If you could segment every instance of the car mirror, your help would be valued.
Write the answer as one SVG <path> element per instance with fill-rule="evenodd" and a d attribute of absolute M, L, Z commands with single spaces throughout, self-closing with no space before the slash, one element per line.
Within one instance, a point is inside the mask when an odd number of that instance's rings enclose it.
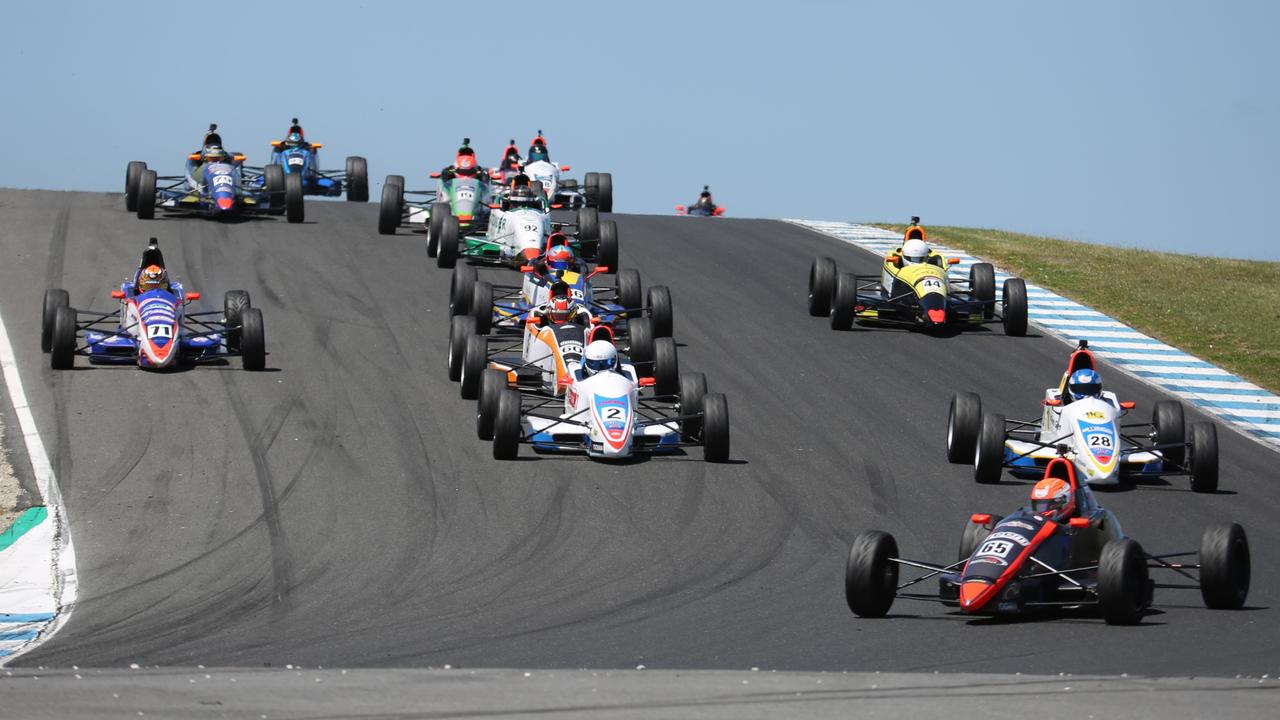
<path fill-rule="evenodd" d="M 638 385 L 641 387 L 649 387 L 654 386 L 656 382 L 655 378 L 651 377 L 642 377 L 638 379 Z"/>
<path fill-rule="evenodd" d="M 1057 407 L 1062 405 L 1062 400 L 1059 398 L 1055 398 L 1042 401 L 1045 406 Z"/>
<path fill-rule="evenodd" d="M 519 269 L 520 272 L 525 273 L 531 272 L 535 269 L 530 265 L 522 265 Z"/>
<path fill-rule="evenodd" d="M 1133 410 L 1136 406 L 1136 401 L 1120 401 L 1120 407 L 1125 410 Z"/>
<path fill-rule="evenodd" d="M 901 258 L 898 254 L 891 254 L 886 257 L 886 262 L 895 264 L 900 262 Z"/>
<path fill-rule="evenodd" d="M 310 143 L 310 146 L 313 150 L 317 150 L 322 148 L 323 147 L 322 143 Z"/>
<path fill-rule="evenodd" d="M 428 176 L 434 179 L 437 179 L 441 177 L 441 173 L 439 172 L 433 172 Z"/>
<path fill-rule="evenodd" d="M 561 165 L 559 170 L 567 172 L 571 170 L 571 166 L 569 165 Z"/>
<path fill-rule="evenodd" d="M 187 302 L 195 301 L 201 299 L 201 294 L 198 292 L 185 292 L 185 298 Z"/>
<path fill-rule="evenodd" d="M 597 266 L 593 271 L 590 276 L 593 277 L 598 274 L 603 273 L 608 273 L 610 270 L 608 266 Z"/>
<path fill-rule="evenodd" d="M 489 206 L 492 209 L 500 209 L 501 207 L 500 203 L 490 203 Z"/>
<path fill-rule="evenodd" d="M 959 264 L 960 260 L 959 258 L 949 258 L 947 262 L 948 265 L 955 265 Z"/>
<path fill-rule="evenodd" d="M 1069 526 L 1073 528 L 1080 529 L 1088 528 L 1090 525 L 1090 520 L 1087 518 L 1076 517 L 1074 518 L 1070 518 L 1068 522 Z"/>
<path fill-rule="evenodd" d="M 992 514 L 980 513 L 971 515 L 970 520 L 971 523 L 980 525 L 984 525 L 992 521 Z"/>
<path fill-rule="evenodd" d="M 125 299 L 125 292 L 121 290 L 115 290 L 110 292 L 113 299 Z"/>

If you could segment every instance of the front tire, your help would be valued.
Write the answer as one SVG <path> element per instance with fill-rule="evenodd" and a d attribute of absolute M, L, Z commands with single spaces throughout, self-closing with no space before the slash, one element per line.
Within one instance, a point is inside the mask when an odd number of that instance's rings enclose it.
<path fill-rule="evenodd" d="M 241 348 L 242 326 L 244 311 L 251 307 L 251 300 L 247 291 L 241 290 L 231 290 L 224 293 L 224 325 L 227 327 L 225 337 L 227 349 L 232 352 L 239 352 Z"/>
<path fill-rule="evenodd" d="M 1103 547 L 1098 565 L 1098 581 L 1097 586 L 1099 610 L 1108 625 L 1134 625 L 1140 623 L 1148 603 L 1148 583 L 1147 560 L 1139 543 L 1131 539 L 1111 540 Z"/>
<path fill-rule="evenodd" d="M 50 367 L 58 371 L 73 368 L 77 341 L 77 318 L 76 311 L 68 306 L 63 306 L 56 309 L 54 317 L 52 342 L 50 352 Z"/>
<path fill-rule="evenodd" d="M 461 376 L 463 357 L 469 338 L 475 335 L 475 319 L 469 315 L 459 315 L 453 317 L 451 321 L 447 352 L 448 360 L 448 376 L 451 381 L 458 381 Z"/>
<path fill-rule="evenodd" d="M 633 364 L 642 366 L 653 362 L 655 350 L 655 339 L 653 334 L 652 321 L 648 318 L 639 318 L 628 322 L 627 330 L 628 334 L 628 354 Z"/>
<path fill-rule="evenodd" d="M 984 303 L 982 311 L 984 319 L 990 320 L 994 318 L 995 310 L 995 273 L 993 265 L 989 263 L 975 263 L 970 267 L 969 280 L 970 293 L 973 299 Z"/>
<path fill-rule="evenodd" d="M 62 307 L 69 307 L 69 293 L 63 289 L 46 289 L 43 298 L 41 334 L 41 351 L 47 354 L 51 351 L 55 334 L 55 322 L 58 309 Z"/>
<path fill-rule="evenodd" d="M 1241 525 L 1234 523 L 1213 525 L 1204 531 L 1199 552 L 1200 576 L 1200 590 L 1206 607 L 1213 609 L 1238 609 L 1243 607 L 1248 595 L 1251 577 L 1251 558 L 1247 537 Z"/>
<path fill-rule="evenodd" d="M 452 215 L 447 215 L 441 223 L 439 237 L 436 249 L 437 253 L 436 259 L 438 267 L 447 269 L 452 268 L 456 265 L 458 253 L 459 221 Z"/>
<path fill-rule="evenodd" d="M 600 229 L 599 210 L 593 207 L 584 207 L 578 209 L 576 218 L 577 230 L 577 236 L 580 241 L 592 241 L 600 238 Z"/>
<path fill-rule="evenodd" d="M 271 212 L 278 214 L 282 212 L 286 204 L 285 172 L 282 166 L 276 163 L 271 163 L 265 167 L 263 172 L 264 188 L 268 197 L 268 207 Z"/>
<path fill-rule="evenodd" d="M 300 174 L 291 173 L 285 175 L 285 205 L 287 222 L 292 224 L 303 223 L 305 216 L 303 182 Z"/>
<path fill-rule="evenodd" d="M 596 264 L 608 267 L 610 272 L 616 273 L 618 269 L 619 257 L 619 244 L 617 226 L 613 220 L 607 220 L 600 223 L 599 236 L 596 253 Z"/>
<path fill-rule="evenodd" d="M 641 279 L 637 270 L 629 269 L 618 273 L 616 279 L 616 298 L 618 303 L 623 309 L 628 311 L 628 317 L 640 317 L 643 301 Z"/>
<path fill-rule="evenodd" d="M 600 212 L 609 213 L 613 212 L 613 189 L 611 173 L 605 172 L 598 173 L 597 196 L 597 206 Z"/>
<path fill-rule="evenodd" d="M 1208 421 L 1192 424 L 1190 436 L 1190 460 L 1189 464 L 1191 490 L 1198 493 L 1213 493 L 1218 489 L 1219 479 L 1219 458 L 1216 426 Z"/>
<path fill-rule="evenodd" d="M 127 164 L 125 187 L 125 194 L 126 210 L 129 212 L 136 212 L 137 208 L 138 188 L 138 182 L 143 171 L 147 170 L 145 162 L 139 161 L 131 161 Z"/>
<path fill-rule="evenodd" d="M 679 392 L 679 369 L 677 352 L 674 340 L 668 337 L 655 339 L 654 346 L 654 373 L 653 371 L 655 393 L 660 396 L 673 396 Z"/>
<path fill-rule="evenodd" d="M 154 219 L 156 206 L 156 195 L 157 174 L 154 170 L 144 169 L 139 176 L 136 204 L 136 214 L 139 219 Z"/>
<path fill-rule="evenodd" d="M 427 253 L 429 257 L 437 257 L 442 226 L 446 218 L 451 216 L 451 208 L 447 202 L 436 202 L 431 205 L 428 218 L 428 238 Z"/>
<path fill-rule="evenodd" d="M 833 330 L 842 331 L 852 329 L 854 317 L 854 309 L 857 301 L 856 276 L 849 274 L 839 274 L 836 279 L 834 296 L 830 310 L 829 323 Z"/>
<path fill-rule="evenodd" d="M 976 450 L 974 457 L 974 479 L 978 484 L 994 484 L 999 481 L 1003 471 L 1005 431 L 1005 417 L 1000 414 L 985 414 L 982 419 L 981 427 L 979 431 Z"/>
<path fill-rule="evenodd" d="M 817 257 L 812 263 L 809 275 L 808 311 L 811 316 L 820 317 L 830 315 L 832 298 L 838 272 L 835 261 L 828 257 Z"/>
<path fill-rule="evenodd" d="M 478 400 L 481 378 L 488 362 L 487 350 L 488 350 L 487 338 L 482 335 L 472 335 L 468 337 L 464 351 L 460 380 L 460 393 L 462 398 L 468 400 Z"/>
<path fill-rule="evenodd" d="M 461 265 L 455 267 L 451 277 L 450 292 L 450 314 L 454 316 L 468 314 L 470 310 L 473 288 L 477 281 L 477 271 L 469 265 Z"/>
<path fill-rule="evenodd" d="M 707 393 L 707 383 L 705 375 L 701 372 L 683 373 L 680 377 L 679 410 L 679 415 L 698 415 L 704 412 L 704 399 Z M 686 442 L 694 442 L 701 434 L 703 423 L 701 417 L 691 417 L 681 421 L 680 425 L 682 440 Z"/>
<path fill-rule="evenodd" d="M 851 544 L 845 572 L 845 590 L 848 607 L 856 616 L 869 618 L 882 617 L 888 613 L 895 598 L 898 581 L 898 565 L 890 559 L 898 557 L 898 547 L 892 535 L 879 531 L 870 531 L 858 534 Z"/>
<path fill-rule="evenodd" d="M 510 389 L 503 389 L 499 394 L 497 409 L 494 420 L 494 431 L 492 452 L 495 460 L 514 460 L 518 455 L 519 444 L 521 431 L 520 423 L 521 397 L 518 391 Z"/>
<path fill-rule="evenodd" d="M 647 295 L 649 311 L 655 335 L 659 337 L 673 337 L 673 305 L 669 288 L 665 286 L 654 286 L 649 289 Z"/>
<path fill-rule="evenodd" d="M 250 371 L 262 371 L 265 367 L 265 331 L 263 317 L 260 309 L 249 307 L 243 311 L 241 322 L 240 351 L 243 369 Z"/>
<path fill-rule="evenodd" d="M 476 321 L 476 333 L 480 335 L 488 335 L 492 327 L 494 302 L 494 289 L 491 283 L 484 281 L 474 283 L 470 303 L 469 312 Z"/>
<path fill-rule="evenodd" d="M 982 425 L 982 407 L 980 395 L 970 392 L 954 393 L 950 406 L 947 436 L 947 458 L 950 463 L 966 463 L 973 462 Z"/>
<path fill-rule="evenodd" d="M 1028 326 L 1028 318 L 1027 295 L 1025 281 L 1019 278 L 1009 278 L 1004 281 L 1002 291 L 1003 295 L 1002 304 L 1002 322 L 1006 335 L 1019 337 L 1025 336 Z"/>
<path fill-rule="evenodd" d="M 366 158 L 359 156 L 348 156 L 346 160 L 346 201 L 351 202 L 369 202 L 369 189 L 367 163 Z"/>
<path fill-rule="evenodd" d="M 479 391 L 477 414 L 477 434 L 479 439 L 485 441 L 492 441 L 494 437 L 494 428 L 499 398 L 502 392 L 509 387 L 507 373 L 497 369 L 487 369 L 482 373 Z"/>
<path fill-rule="evenodd" d="M 720 463 L 728 461 L 730 454 L 729 414 L 726 396 L 721 393 L 709 393 L 703 399 L 703 435 L 704 457 L 705 462 Z"/>

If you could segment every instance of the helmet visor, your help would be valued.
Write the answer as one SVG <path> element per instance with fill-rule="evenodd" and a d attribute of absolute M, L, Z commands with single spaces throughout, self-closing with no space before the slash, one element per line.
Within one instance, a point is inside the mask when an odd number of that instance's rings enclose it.
<path fill-rule="evenodd" d="M 584 362 L 584 366 L 587 371 L 592 374 L 605 370 L 612 369 L 615 360 L 612 356 L 607 358 L 589 359 Z"/>

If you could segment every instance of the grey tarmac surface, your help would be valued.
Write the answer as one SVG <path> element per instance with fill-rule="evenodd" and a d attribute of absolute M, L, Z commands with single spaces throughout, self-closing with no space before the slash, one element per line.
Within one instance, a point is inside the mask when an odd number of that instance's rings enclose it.
<path fill-rule="evenodd" d="M 520 461 L 499 463 L 473 434 L 473 403 L 462 401 L 445 374 L 448 272 L 428 265 L 422 235 L 376 236 L 376 206 L 308 201 L 306 225 L 270 220 L 223 224 L 196 219 L 136 220 L 116 194 L 4 191 L 0 193 L 0 310 L 13 336 L 22 374 L 67 500 L 78 556 L 81 601 L 65 628 L 19 667 L 236 666 L 593 668 L 928 672 L 1208 676 L 1280 672 L 1275 475 L 1276 453 L 1222 428 L 1222 493 L 1194 496 L 1181 478 L 1100 496 L 1150 551 L 1195 550 L 1205 524 L 1236 519 L 1247 527 L 1254 552 L 1254 583 L 1248 610 L 1206 611 L 1195 591 L 1158 591 L 1159 610 L 1138 627 L 1113 628 L 1090 616 L 1031 622 L 971 619 L 931 604 L 900 602 L 888 620 L 858 620 L 845 607 L 841 578 L 849 538 L 869 527 L 893 531 L 908 558 L 950 560 L 970 512 L 1009 510 L 1024 502 L 1029 483 L 976 486 L 967 467 L 946 464 L 944 438 L 948 400 L 957 388 L 978 391 L 991 410 L 1035 416 L 1044 386 L 1057 382 L 1069 348 L 1051 337 L 1005 338 L 998 329 L 941 337 L 877 328 L 835 333 L 804 312 L 807 270 L 814 254 L 831 254 L 845 270 L 874 271 L 874 257 L 809 231 L 770 221 L 618 215 L 624 264 L 673 289 L 682 370 L 705 370 L 712 390 L 729 394 L 734 463 L 706 465 L 699 454 L 619 465 L 522 453 Z M 45 286 L 66 287 L 76 307 L 106 309 L 111 288 L 132 270 L 148 236 L 158 236 L 174 274 L 216 309 L 225 290 L 246 288 L 265 315 L 270 371 L 254 374 L 233 365 L 159 374 L 118 367 L 51 372 L 37 342 L 40 295 Z M 1158 392 L 1104 366 L 1106 384 L 1148 414 Z"/>
<path fill-rule="evenodd" d="M 386 669 L 382 670 L 173 668 L 153 669 L 20 670 L 0 679 L 4 717 L 104 720 L 146 717 L 180 717 L 194 720 L 230 718 L 385 720 L 530 717 L 569 718 L 832 718 L 917 718 L 924 720 L 975 717 L 1018 720 L 1030 716 L 1052 720 L 1164 718 L 1225 720 L 1274 717 L 1280 686 L 1276 679 L 1134 678 L 1083 676 L 1022 676 L 973 674 L 821 673 L 698 671 L 559 671 Z M 56 692 L 60 700 L 52 707 L 48 700 Z"/>

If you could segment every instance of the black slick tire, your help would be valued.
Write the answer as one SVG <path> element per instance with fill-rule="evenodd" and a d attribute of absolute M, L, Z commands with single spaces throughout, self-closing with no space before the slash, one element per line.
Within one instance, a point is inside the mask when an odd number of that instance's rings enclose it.
<path fill-rule="evenodd" d="M 811 316 L 818 317 L 824 317 L 830 314 L 833 295 L 838 272 L 836 262 L 831 257 L 819 257 L 814 259 L 809 274 L 808 311 Z"/>
<path fill-rule="evenodd" d="M 968 463 L 973 462 L 982 423 L 982 405 L 980 396 L 971 392 L 960 392 L 954 394 L 950 404 L 947 435 L 947 460 L 952 463 Z"/>
<path fill-rule="evenodd" d="M 73 368 L 77 341 L 77 315 L 75 310 L 67 305 L 55 309 L 53 328 L 53 334 L 50 351 L 50 368 L 57 370 L 63 370 Z"/>
<path fill-rule="evenodd" d="M 517 391 L 507 388 L 500 391 L 494 418 L 492 454 L 495 460 L 513 460 L 517 457 L 521 432 L 520 422 L 521 404 L 521 396 Z"/>
<path fill-rule="evenodd" d="M 262 371 L 265 367 L 265 329 L 263 317 L 260 309 L 249 307 L 243 310 L 241 318 L 240 351 L 243 370 L 251 371 Z"/>
<path fill-rule="evenodd" d="M 985 414 L 982 419 L 974 455 L 974 479 L 979 484 L 993 484 L 999 482 L 1003 471 L 1005 431 L 1005 417 L 1000 414 Z"/>
<path fill-rule="evenodd" d="M 829 322 L 833 330 L 842 331 L 851 329 L 853 324 L 855 306 L 857 301 L 856 276 L 849 274 L 839 274 L 836 279 L 834 295 L 830 309 Z"/>
<path fill-rule="evenodd" d="M 239 352 L 241 347 L 241 340 L 242 334 L 240 328 L 242 324 L 244 311 L 251 307 L 251 300 L 248 292 L 243 290 L 231 290 L 224 293 L 224 324 L 226 328 L 225 339 L 228 351 Z"/>
<path fill-rule="evenodd" d="M 43 301 L 41 331 L 41 351 L 47 353 L 51 352 L 55 331 L 55 324 L 58 308 L 69 307 L 69 293 L 63 289 L 51 288 L 44 292 Z"/>
<path fill-rule="evenodd" d="M 1176 466 L 1181 466 L 1185 463 L 1186 444 L 1184 409 L 1181 403 L 1175 400 L 1165 400 L 1154 403 L 1152 415 L 1152 423 L 1155 433 L 1155 443 L 1159 445 L 1171 445 L 1171 447 L 1161 449 L 1161 453 L 1168 462 Z"/>
<path fill-rule="evenodd" d="M 285 199 L 286 219 L 289 224 L 303 223 L 305 219 L 305 209 L 303 183 L 301 175 L 289 172 L 285 177 Z"/>
<path fill-rule="evenodd" d="M 989 320 L 995 317 L 995 273 L 993 265 L 989 263 L 975 263 L 970 266 L 969 277 L 970 293 L 973 299 L 984 303 L 983 310 L 983 318 Z"/>
<path fill-rule="evenodd" d="M 1224 523 L 1211 526 L 1203 533 L 1199 553 L 1200 575 L 1200 590 L 1206 607 L 1213 609 L 1238 609 L 1244 606 L 1247 599 L 1251 578 L 1251 558 L 1249 546 L 1243 527 L 1235 523 Z"/>
<path fill-rule="evenodd" d="M 845 571 L 845 593 L 848 606 L 856 616 L 868 618 L 882 617 L 888 613 L 895 598 L 898 581 L 898 565 L 890 559 L 898 557 L 898 549 L 895 539 L 887 533 L 879 531 L 868 531 L 855 536 L 851 544 Z"/>
<path fill-rule="evenodd" d="M 1006 335 L 1018 337 L 1025 336 L 1028 328 L 1028 317 L 1027 294 L 1025 281 L 1020 278 L 1009 278 L 1004 281 L 1002 289 L 1002 323 Z"/>
<path fill-rule="evenodd" d="M 1110 540 L 1102 549 L 1098 565 L 1098 581 L 1097 585 L 1099 610 L 1108 625 L 1134 625 L 1140 623 L 1147 607 L 1149 591 L 1147 561 L 1140 544 L 1131 539 Z"/>
<path fill-rule="evenodd" d="M 346 201 L 351 202 L 369 202 L 369 187 L 367 162 L 366 158 L 359 156 L 348 156 L 345 161 Z"/>
<path fill-rule="evenodd" d="M 1219 483 L 1219 458 L 1216 426 L 1209 422 L 1200 422 L 1192 424 L 1189 438 L 1190 446 L 1189 470 L 1191 489 L 1198 493 L 1212 493 L 1217 491 Z"/>
<path fill-rule="evenodd" d="M 649 308 L 649 316 L 652 320 L 654 332 L 657 337 L 673 337 L 673 305 L 669 288 L 665 286 L 653 286 L 647 292 L 647 304 Z"/>

